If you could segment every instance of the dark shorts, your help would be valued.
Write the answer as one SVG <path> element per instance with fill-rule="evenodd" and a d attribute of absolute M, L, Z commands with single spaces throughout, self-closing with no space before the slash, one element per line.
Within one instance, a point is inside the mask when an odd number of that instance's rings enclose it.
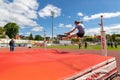
<path fill-rule="evenodd" d="M 83 34 L 77 33 L 78 38 L 79 37 L 83 37 L 84 36 L 84 32 Z"/>

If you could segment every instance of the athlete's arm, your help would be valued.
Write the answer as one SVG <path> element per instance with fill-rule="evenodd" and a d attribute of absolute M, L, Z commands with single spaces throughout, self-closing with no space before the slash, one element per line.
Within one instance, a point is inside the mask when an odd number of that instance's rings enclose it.
<path fill-rule="evenodd" d="M 65 33 L 65 34 L 69 34 L 76 30 L 76 27 L 74 28 L 70 31 Z"/>

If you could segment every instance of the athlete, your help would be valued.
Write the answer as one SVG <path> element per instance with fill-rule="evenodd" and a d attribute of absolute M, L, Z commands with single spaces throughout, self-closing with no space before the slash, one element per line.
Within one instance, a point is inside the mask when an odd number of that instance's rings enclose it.
<path fill-rule="evenodd" d="M 76 21 L 74 22 L 75 26 L 76 27 L 71 30 L 71 31 L 64 33 L 69 36 L 65 37 L 63 37 L 62 40 L 65 40 L 70 39 L 76 37 L 77 37 L 78 41 L 78 45 L 80 49 L 81 45 L 81 39 L 84 35 L 85 34 L 84 25 L 83 26 L 82 22 Z M 70 35 L 70 34 L 76 30 L 77 28 L 78 32 L 74 34 Z"/>
<path fill-rule="evenodd" d="M 82 22 L 76 21 L 74 22 L 75 26 L 76 27 L 71 30 L 71 31 L 64 33 L 69 36 L 65 37 L 63 37 L 62 40 L 65 40 L 70 39 L 74 37 L 81 38 L 83 37 L 85 33 L 84 28 L 84 24 L 83 26 Z M 77 28 L 78 32 L 74 34 L 70 35 L 70 34 L 76 30 Z"/>

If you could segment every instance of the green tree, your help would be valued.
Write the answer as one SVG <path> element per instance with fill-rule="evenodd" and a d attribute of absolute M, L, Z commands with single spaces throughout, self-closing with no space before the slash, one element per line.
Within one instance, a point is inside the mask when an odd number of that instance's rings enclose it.
<path fill-rule="evenodd" d="M 0 27 L 0 34 L 3 35 L 4 35 L 5 29 L 2 27 Z"/>
<path fill-rule="evenodd" d="M 7 34 L 9 38 L 15 38 L 16 34 L 20 33 L 19 32 L 19 26 L 15 23 L 8 23 L 4 26 L 6 33 L 5 31 L 6 36 Z"/>
<path fill-rule="evenodd" d="M 106 39 L 109 40 L 110 40 L 110 36 L 111 38 L 110 34 L 106 34 Z"/>
<path fill-rule="evenodd" d="M 90 37 L 85 37 L 84 40 L 85 41 L 93 42 L 94 40 L 94 38 Z"/>
<path fill-rule="evenodd" d="M 115 41 L 116 35 L 117 34 L 112 34 L 111 36 L 113 41 Z"/>
<path fill-rule="evenodd" d="M 74 38 L 70 40 L 73 42 L 71 43 L 78 43 L 79 41 L 80 40 Z"/>
<path fill-rule="evenodd" d="M 33 36 L 32 33 L 30 33 L 29 40 L 33 40 Z"/>
<path fill-rule="evenodd" d="M 0 27 L 0 38 L 5 38 L 5 29 L 2 27 Z"/>
<path fill-rule="evenodd" d="M 43 40 L 44 38 L 43 37 L 39 35 L 35 35 L 35 40 Z"/>

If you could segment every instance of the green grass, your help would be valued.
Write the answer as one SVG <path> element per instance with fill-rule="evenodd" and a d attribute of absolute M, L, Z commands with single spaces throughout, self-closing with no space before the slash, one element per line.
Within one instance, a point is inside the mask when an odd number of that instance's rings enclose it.
<path fill-rule="evenodd" d="M 59 49 L 78 49 L 78 46 L 48 46 L 45 48 L 49 48 L 48 49 L 50 48 Z M 86 49 L 90 50 L 101 50 L 101 45 L 88 45 L 88 47 Z M 110 46 L 106 48 L 108 49 L 106 50 L 120 50 L 120 44 L 116 49 L 115 47 L 111 48 Z M 85 49 L 84 47 L 83 45 L 80 49 Z M 42 48 L 43 48 L 43 47 L 42 46 Z"/>

